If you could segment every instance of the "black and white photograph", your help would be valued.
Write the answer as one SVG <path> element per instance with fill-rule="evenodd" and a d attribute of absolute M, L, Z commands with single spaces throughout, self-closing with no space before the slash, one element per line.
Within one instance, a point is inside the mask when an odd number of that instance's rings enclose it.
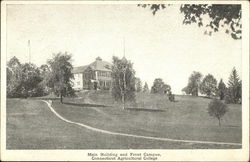
<path fill-rule="evenodd" d="M 172 159 L 186 160 L 195 159 L 191 154 L 199 154 L 196 150 L 201 151 L 199 160 L 249 160 L 249 81 L 249 41 L 249 3 L 245 1 L 227 1 L 223 2 L 204 1 L 200 3 L 163 1 L 159 2 L 135 1 L 75 1 L 71 2 L 67 1 L 3 1 L 1 19 L 2 28 L 1 37 L 1 106 L 1 153 L 4 160 L 62 160 L 64 155 L 66 160 L 111 161 L 157 161 L 170 160 L 179 154 L 170 154 L 169 151 L 181 151 L 184 156 Z M 47 157 L 34 158 L 41 151 L 46 151 Z M 71 156 L 68 151 L 78 151 L 79 157 Z M 200 158 L 207 151 L 215 151 L 212 155 L 207 154 L 205 159 Z M 50 151 L 59 152 L 51 156 Z M 19 150 L 23 151 L 20 156 Z"/>

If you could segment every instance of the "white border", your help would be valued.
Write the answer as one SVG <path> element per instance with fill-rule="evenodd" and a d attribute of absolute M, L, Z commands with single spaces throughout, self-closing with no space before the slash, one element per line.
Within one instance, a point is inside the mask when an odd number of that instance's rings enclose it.
<path fill-rule="evenodd" d="M 6 84 L 6 63 L 6 31 L 6 5 L 9 4 L 118 4 L 159 3 L 164 3 L 179 4 L 183 3 L 187 4 L 194 3 L 203 3 L 209 4 L 213 3 L 222 4 L 242 4 L 242 19 L 243 25 L 242 32 L 243 36 L 242 41 L 242 74 L 243 92 L 242 115 L 243 124 L 242 127 L 242 149 L 229 149 L 225 150 L 221 149 L 186 149 L 172 150 L 168 149 L 136 150 L 112 150 L 112 153 L 128 152 L 141 153 L 147 152 L 154 153 L 160 153 L 162 156 L 158 158 L 159 161 L 168 160 L 175 161 L 179 161 L 183 160 L 188 161 L 200 160 L 213 161 L 248 161 L 249 157 L 249 5 L 248 1 L 177 1 L 7 1 L 2 1 L 1 6 L 1 77 L 1 160 L 7 161 L 11 160 L 22 161 L 20 160 L 31 161 L 35 161 L 39 160 L 48 161 L 59 161 L 63 160 L 72 161 L 82 161 L 84 160 L 91 161 L 90 157 L 87 157 L 87 153 L 101 152 L 105 153 L 105 152 L 109 153 L 111 150 L 40 150 L 6 150 L 6 90 L 5 92 Z"/>

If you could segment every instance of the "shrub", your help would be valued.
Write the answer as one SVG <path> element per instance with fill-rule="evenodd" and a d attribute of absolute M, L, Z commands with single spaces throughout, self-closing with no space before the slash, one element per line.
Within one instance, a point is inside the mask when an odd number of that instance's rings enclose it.
<path fill-rule="evenodd" d="M 169 100 L 172 102 L 176 101 L 175 100 L 175 98 L 174 94 L 170 94 L 169 96 Z"/>

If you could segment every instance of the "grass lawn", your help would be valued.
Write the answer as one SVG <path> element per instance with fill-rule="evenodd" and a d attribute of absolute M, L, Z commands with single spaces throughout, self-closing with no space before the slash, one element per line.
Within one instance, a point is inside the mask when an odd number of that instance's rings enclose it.
<path fill-rule="evenodd" d="M 148 136 L 172 138 L 177 139 L 211 141 L 241 143 L 241 105 L 229 105 L 229 112 L 224 116 L 221 127 L 218 126 L 218 121 L 207 114 L 207 106 L 209 99 L 197 97 L 185 96 L 176 96 L 177 102 L 170 102 L 161 96 L 140 94 L 137 95 L 137 107 L 145 106 L 147 110 L 138 111 L 132 110 L 122 110 L 116 106 L 110 107 L 104 107 L 98 105 L 118 105 L 112 101 L 108 92 L 98 92 L 91 92 L 86 95 L 84 92 L 79 98 L 65 98 L 66 104 L 60 104 L 58 100 L 53 100 L 53 107 L 60 115 L 69 120 L 86 124 L 98 128 L 111 131 L 125 133 Z M 51 112 L 45 103 L 38 100 L 26 99 L 7 99 L 7 149 L 108 149 L 126 149 L 130 148 L 137 149 L 167 149 L 216 148 L 241 148 L 241 146 L 224 145 L 198 144 L 175 142 L 167 142 L 129 137 L 103 134 L 96 132 L 62 121 Z M 86 104 L 86 101 L 91 102 L 93 104 Z M 151 102 L 153 100 L 158 102 Z"/>
<path fill-rule="evenodd" d="M 82 98 L 78 99 L 66 99 L 67 104 L 61 104 L 56 101 L 52 104 L 57 112 L 66 118 L 73 121 L 84 123 L 97 128 L 116 132 L 157 137 L 162 137 L 178 139 L 224 142 L 228 142 L 241 143 L 241 105 L 228 105 L 229 111 L 223 118 L 221 127 L 218 126 L 218 120 L 209 116 L 207 112 L 207 106 L 210 101 L 210 99 L 200 97 L 184 96 L 176 96 L 176 102 L 169 102 L 166 96 L 147 94 L 137 94 L 137 107 L 142 107 L 145 109 L 133 109 L 123 110 L 113 101 L 108 92 L 96 91 L 98 92 L 91 92 L 87 94 L 88 100 L 95 101 L 96 104 L 105 105 L 114 105 L 111 107 L 93 107 L 90 105 L 81 105 L 84 101 L 84 94 L 82 94 Z M 79 103 L 75 105 L 69 104 L 70 103 Z"/>
<path fill-rule="evenodd" d="M 7 141 L 6 145 L 7 149 L 115 149 L 144 148 L 171 148 L 175 147 L 188 148 L 189 145 L 182 143 L 174 142 L 176 143 L 148 140 L 143 139 L 128 137 L 116 136 L 103 134 L 91 131 L 81 128 L 81 127 L 66 123 L 58 118 L 50 111 L 45 103 L 40 101 L 35 100 L 15 99 L 7 99 Z"/>

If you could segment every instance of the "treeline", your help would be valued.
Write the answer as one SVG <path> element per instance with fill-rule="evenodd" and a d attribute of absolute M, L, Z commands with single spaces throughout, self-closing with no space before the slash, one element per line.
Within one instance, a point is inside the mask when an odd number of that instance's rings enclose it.
<path fill-rule="evenodd" d="M 233 68 L 228 80 L 227 85 L 224 83 L 222 79 L 220 79 L 220 81 L 217 85 L 217 81 L 212 74 L 208 74 L 203 78 L 201 73 L 199 72 L 194 71 L 189 77 L 187 86 L 182 89 L 182 91 L 193 96 L 197 96 L 200 94 L 198 93 L 205 95 L 210 98 L 218 98 L 221 100 L 225 100 L 225 103 L 232 103 L 236 104 L 237 103 L 241 103 L 242 97 L 242 82 L 235 68 Z"/>
<path fill-rule="evenodd" d="M 19 97 L 23 98 L 43 96 L 48 94 L 53 93 L 58 96 L 60 96 L 62 102 L 62 97 L 67 96 L 71 96 L 75 94 L 72 88 L 72 84 L 71 79 L 73 79 L 73 75 L 70 71 L 74 68 L 71 63 L 71 55 L 66 52 L 62 53 L 54 54 L 52 59 L 47 60 L 47 64 L 44 64 L 39 67 L 31 63 L 26 63 L 22 64 L 16 57 L 11 58 L 7 63 L 7 97 Z"/>

